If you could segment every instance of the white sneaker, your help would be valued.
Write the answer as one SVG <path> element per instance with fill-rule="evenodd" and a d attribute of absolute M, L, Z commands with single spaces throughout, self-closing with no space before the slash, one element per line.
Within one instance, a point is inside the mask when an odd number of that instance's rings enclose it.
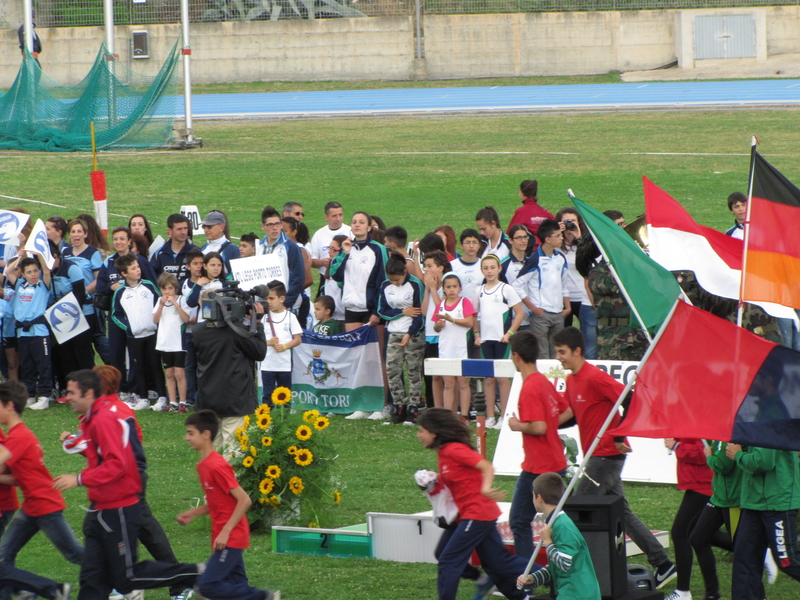
<path fill-rule="evenodd" d="M 153 405 L 150 408 L 154 411 L 160 412 L 165 410 L 168 405 L 168 401 L 166 397 L 159 397 L 157 402 Z"/>
<path fill-rule="evenodd" d="M 496 421 L 494 417 L 487 417 L 485 421 L 485 425 L 486 429 L 494 429 L 496 424 Z"/>
<path fill-rule="evenodd" d="M 150 401 L 146 399 L 141 399 L 137 397 L 137 400 L 135 404 L 132 404 L 132 408 L 136 411 L 149 409 L 151 408 Z"/>
<path fill-rule="evenodd" d="M 764 566 L 766 570 L 767 574 L 767 582 L 770 586 L 774 584 L 778 575 L 779 571 L 778 567 L 771 551 L 772 550 L 768 548 L 765 555 Z"/>
<path fill-rule="evenodd" d="M 665 600 L 692 600 L 692 596 L 690 591 L 686 591 L 674 590 L 670 595 L 665 597 Z"/>
<path fill-rule="evenodd" d="M 124 596 L 116 591 L 117 590 L 112 590 L 112 592 L 107 599 L 112 600 L 124 600 Z"/>
<path fill-rule="evenodd" d="M 148 390 L 148 400 L 153 401 L 158 399 L 159 397 L 157 392 L 152 390 Z"/>
<path fill-rule="evenodd" d="M 33 397 L 29 397 L 31 398 L 28 398 L 26 403 L 26 407 L 30 407 L 31 406 L 37 402 L 37 398 Z"/>
<path fill-rule="evenodd" d="M 50 401 L 49 397 L 38 397 L 38 401 L 28 406 L 32 410 L 41 410 L 49 408 Z"/>
<path fill-rule="evenodd" d="M 383 411 L 375 411 L 367 418 L 370 420 L 383 420 L 388 417 L 385 416 Z"/>
<path fill-rule="evenodd" d="M 124 402 L 129 403 L 131 394 L 127 392 L 119 392 L 118 395 L 119 399 Z"/>
<path fill-rule="evenodd" d="M 345 419 L 352 420 L 362 419 L 366 419 L 370 417 L 370 414 L 364 411 L 356 411 L 349 415 L 345 417 Z"/>
<path fill-rule="evenodd" d="M 502 429 L 503 423 L 503 417 L 501 417 L 497 419 L 495 425 L 494 424 L 494 429 L 498 430 Z"/>

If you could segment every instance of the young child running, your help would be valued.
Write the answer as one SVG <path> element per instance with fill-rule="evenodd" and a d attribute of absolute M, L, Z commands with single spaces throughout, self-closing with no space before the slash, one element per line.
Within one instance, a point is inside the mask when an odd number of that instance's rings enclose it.
<path fill-rule="evenodd" d="M 539 534 L 546 549 L 549 563 L 547 567 L 540 569 L 525 577 L 520 576 L 518 583 L 531 589 L 552 583 L 555 588 L 556 600 L 601 600 L 601 594 L 595 571 L 586 541 L 574 523 L 566 513 L 560 512 L 552 523 L 544 525 Z M 564 491 L 564 484 L 561 476 L 553 472 L 540 475 L 533 483 L 534 504 L 537 511 L 543 513 L 548 522 Z"/>
<path fill-rule="evenodd" d="M 191 448 L 201 454 L 197 470 L 206 503 L 178 515 L 177 520 L 182 525 L 187 525 L 199 516 L 209 514 L 212 522 L 212 555 L 206 563 L 206 569 L 197 582 L 197 589 L 202 596 L 215 600 L 280 600 L 280 592 L 276 590 L 262 590 L 251 586 L 247 578 L 243 557 L 243 550 L 249 547 L 250 534 L 246 513 L 251 504 L 250 498 L 237 481 L 231 465 L 214 449 L 213 442 L 219 428 L 219 419 L 212 410 L 200 410 L 187 417 L 185 438 Z"/>
<path fill-rule="evenodd" d="M 505 498 L 505 492 L 493 488 L 494 471 L 491 463 L 474 450 L 468 425 L 452 411 L 436 407 L 424 411 L 419 415 L 417 436 L 424 447 L 435 450 L 438 454 L 439 476 L 451 492 L 459 511 L 457 526 L 453 529 L 444 529 L 435 553 L 438 563 L 438 600 L 455 600 L 460 577 L 475 580 L 477 584 L 475 598 L 484 598 L 496 586 L 505 597 L 514 600 L 523 600 L 527 595 L 516 587 L 516 579 L 525 569 L 528 563 L 525 559 L 511 555 L 504 546 L 497 530 L 496 518 L 502 513 L 496 502 Z M 477 552 L 486 575 L 481 575 L 479 570 L 468 564 L 473 551 Z"/>
<path fill-rule="evenodd" d="M 326 295 L 320 295 L 314 303 L 314 314 L 316 321 L 312 332 L 328 336 L 338 335 L 343 333 L 342 321 L 333 320 L 333 315 L 336 309 L 336 305 L 333 298 Z"/>
<path fill-rule="evenodd" d="M 479 346 L 484 359 L 508 359 L 508 343 L 510 338 L 519 328 L 524 316 L 520 299 L 513 287 L 500 281 L 501 261 L 497 256 L 491 254 L 481 258 L 481 270 L 486 282 L 479 288 L 479 322 L 472 327 L 475 332 L 475 343 Z M 510 380 L 506 378 L 486 378 L 484 382 L 487 408 L 486 428 L 501 429 L 510 390 Z M 495 421 L 495 381 L 499 385 L 501 408 L 499 418 Z"/>
<path fill-rule="evenodd" d="M 435 331 L 439 333 L 439 358 L 448 358 L 467 359 L 469 349 L 468 338 L 474 324 L 475 309 L 469 299 L 461 297 L 462 288 L 461 279 L 457 273 L 451 272 L 444 275 L 442 283 L 444 297 L 432 318 Z M 471 395 L 468 377 L 444 376 L 444 407 L 454 412 L 460 409 L 461 419 L 468 419 Z M 458 390 L 458 401 L 456 397 L 456 386 Z"/>
<path fill-rule="evenodd" d="M 158 403 L 151 408 L 155 410 L 186 413 L 187 389 L 185 371 L 185 359 L 186 353 L 183 346 L 183 330 L 190 319 L 188 306 L 182 296 L 178 294 L 178 280 L 174 274 L 165 272 L 158 278 L 158 286 L 162 295 L 153 310 L 153 320 L 158 325 L 156 349 L 160 354 L 166 373 L 166 381 L 170 404 Z"/>
<path fill-rule="evenodd" d="M 421 309 L 422 283 L 416 278 L 408 274 L 405 259 L 400 253 L 392 252 L 387 261 L 386 268 L 387 281 L 382 283 L 378 299 L 378 315 L 388 321 L 387 368 L 388 382 L 393 401 L 391 422 L 396 424 L 415 425 L 422 388 L 422 367 L 425 349 L 425 339 Z M 404 364 L 407 369 L 409 388 L 406 394 L 403 378 Z"/>

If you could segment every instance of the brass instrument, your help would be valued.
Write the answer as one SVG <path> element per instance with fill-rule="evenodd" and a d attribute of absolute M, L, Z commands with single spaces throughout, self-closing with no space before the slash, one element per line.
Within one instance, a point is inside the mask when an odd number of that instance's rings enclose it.
<path fill-rule="evenodd" d="M 645 215 L 641 215 L 633 221 L 625 226 L 624 229 L 643 250 L 647 252 L 649 247 L 649 243 L 646 219 Z"/>

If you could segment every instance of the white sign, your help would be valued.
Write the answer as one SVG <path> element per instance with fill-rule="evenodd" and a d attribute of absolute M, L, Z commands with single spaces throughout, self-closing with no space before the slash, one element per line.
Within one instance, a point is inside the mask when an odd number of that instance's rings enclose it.
<path fill-rule="evenodd" d="M 55 303 L 45 312 L 45 316 L 56 339 L 57 343 L 61 344 L 88 330 L 89 326 L 83 314 L 82 309 L 73 293 L 71 292 Z"/>
<path fill-rule="evenodd" d="M 640 438 L 628 438 L 629 444 L 633 450 L 626 458 L 622 474 L 623 481 L 635 481 L 651 483 L 677 484 L 676 457 L 665 448 L 662 439 Z M 522 446 L 522 433 L 511 431 L 504 418 L 493 460 L 495 474 L 515 476 L 519 475 L 524 457 Z M 566 388 L 566 376 L 570 372 L 564 370 L 557 360 L 537 360 L 537 369 L 554 384 L 559 392 L 563 393 Z M 638 365 L 638 362 L 609 361 L 595 361 L 590 362 L 608 373 L 621 383 L 626 384 Z M 521 377 L 518 372 L 513 380 L 505 415 L 510 416 L 512 412 L 518 415 L 519 396 L 522 385 Z M 558 430 L 560 434 L 564 434 L 576 440 L 581 449 L 579 431 L 577 427 Z M 578 463 L 583 459 L 583 452 L 579 450 Z"/>
<path fill-rule="evenodd" d="M 266 285 L 274 280 L 278 280 L 287 285 L 287 282 L 282 269 L 280 258 L 275 254 L 266 254 L 264 255 L 235 259 L 230 261 L 232 276 L 234 280 L 239 282 L 239 287 L 246 291 L 257 285 Z"/>
<path fill-rule="evenodd" d="M 6 245 L 10 244 L 15 246 L 19 244 L 18 237 L 24 227 L 30 218 L 27 214 L 10 211 L 0 211 L 0 244 Z"/>
<path fill-rule="evenodd" d="M 55 259 L 51 253 L 45 225 L 41 219 L 37 219 L 36 223 L 33 228 L 24 248 L 25 250 L 38 252 L 43 256 L 45 263 L 48 269 L 52 269 L 55 262 Z"/>
<path fill-rule="evenodd" d="M 204 232 L 200 224 L 202 223 L 202 218 L 197 206 L 191 205 L 181 206 L 179 213 L 189 218 L 190 224 L 190 229 L 193 235 L 203 235 Z"/>
<path fill-rule="evenodd" d="M 164 238 L 160 235 L 158 235 L 150 246 L 148 250 L 148 257 L 153 257 L 156 252 L 162 247 L 164 246 L 165 242 Z"/>

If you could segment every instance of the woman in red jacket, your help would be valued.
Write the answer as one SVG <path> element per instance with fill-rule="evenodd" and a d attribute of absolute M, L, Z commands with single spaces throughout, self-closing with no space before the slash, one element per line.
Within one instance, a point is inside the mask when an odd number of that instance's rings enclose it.
<path fill-rule="evenodd" d="M 704 443 L 701 439 L 681 438 L 667 438 L 664 445 L 677 455 L 677 468 L 678 490 L 684 490 L 683 499 L 673 522 L 671 534 L 675 552 L 675 563 L 677 571 L 677 589 L 664 600 L 691 600 L 690 586 L 693 558 L 693 550 L 689 537 L 700 514 L 713 493 L 711 483 L 713 476 L 712 470 L 708 467 L 704 450 Z"/>

